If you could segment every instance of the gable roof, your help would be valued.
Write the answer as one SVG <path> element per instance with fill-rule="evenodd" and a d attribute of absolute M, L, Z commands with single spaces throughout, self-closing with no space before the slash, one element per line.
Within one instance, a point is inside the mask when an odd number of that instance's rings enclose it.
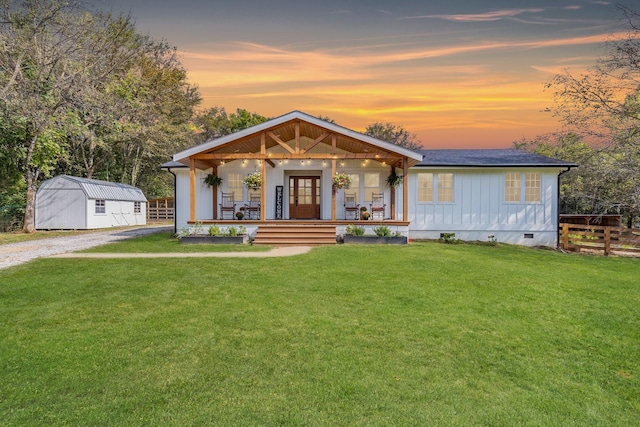
<path fill-rule="evenodd" d="M 79 188 L 84 192 L 88 199 L 98 199 L 123 201 L 146 202 L 147 200 L 143 193 L 139 188 L 126 184 L 85 178 L 66 175 L 58 175 L 42 183 L 38 191 L 44 191 L 52 189 L 75 189 Z"/>
<path fill-rule="evenodd" d="M 201 144 L 178 153 L 173 156 L 174 161 L 186 164 L 189 156 L 201 153 L 221 147 L 237 140 L 250 138 L 270 129 L 276 127 L 284 125 L 289 122 L 302 121 L 332 133 L 376 147 L 380 149 L 399 154 L 403 156 L 407 157 L 415 163 L 423 159 L 420 153 L 389 143 L 318 118 L 296 110 L 243 130 L 215 139 L 207 141 Z"/>
<path fill-rule="evenodd" d="M 442 149 L 440 150 L 418 150 L 423 156 L 423 160 L 413 167 L 454 166 L 481 167 L 564 167 L 569 168 L 578 166 L 575 163 L 514 149 Z"/>

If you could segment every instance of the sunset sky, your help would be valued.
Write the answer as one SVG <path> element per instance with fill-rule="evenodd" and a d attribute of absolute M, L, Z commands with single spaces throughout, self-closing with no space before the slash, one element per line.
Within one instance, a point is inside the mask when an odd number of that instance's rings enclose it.
<path fill-rule="evenodd" d="M 130 13 L 136 20 L 138 30 L 177 47 L 191 82 L 198 84 L 203 100 L 202 107 L 221 106 L 230 112 L 240 107 L 270 117 L 297 110 L 310 114 L 328 116 L 341 125 L 360 131 L 373 122 L 380 121 L 401 125 L 418 136 L 426 148 L 489 148 L 510 147 L 513 141 L 559 129 L 556 119 L 546 110 L 553 107 L 553 91 L 544 89 L 544 83 L 565 68 L 577 73 L 593 63 L 602 53 L 602 43 L 623 27 L 614 2 L 587 0 L 437 0 L 326 0 L 320 1 L 292 0 L 101 0 L 105 7 L 115 13 Z"/>

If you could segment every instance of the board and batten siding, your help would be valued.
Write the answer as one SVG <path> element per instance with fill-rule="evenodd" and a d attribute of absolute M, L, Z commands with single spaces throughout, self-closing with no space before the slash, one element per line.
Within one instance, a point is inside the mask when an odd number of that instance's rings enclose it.
<path fill-rule="evenodd" d="M 493 235 L 499 242 L 531 246 L 554 246 L 557 241 L 557 184 L 558 170 L 546 168 L 523 168 L 462 170 L 454 168 L 417 168 L 410 171 L 409 176 L 410 197 L 409 204 L 410 236 L 415 239 L 438 239 L 442 233 L 456 233 L 456 238 L 469 241 L 488 241 Z M 528 172 L 539 173 L 541 182 L 540 202 L 534 203 L 505 202 L 505 175 L 510 172 L 524 174 Z M 452 173 L 454 178 L 454 202 L 418 202 L 418 173 Z"/>

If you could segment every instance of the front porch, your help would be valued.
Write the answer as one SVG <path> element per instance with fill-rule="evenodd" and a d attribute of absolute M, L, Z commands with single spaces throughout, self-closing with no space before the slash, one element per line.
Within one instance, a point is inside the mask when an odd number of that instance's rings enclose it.
<path fill-rule="evenodd" d="M 230 215 L 259 205 L 252 220 L 264 225 L 273 220 L 309 220 L 340 227 L 351 222 L 345 212 L 347 194 L 361 206 L 369 208 L 375 200 L 383 199 L 384 207 L 376 209 L 376 217 L 390 226 L 396 225 L 392 221 L 408 222 L 408 180 L 400 179 L 390 187 L 387 182 L 390 177 L 407 177 L 409 167 L 421 160 L 420 154 L 296 111 L 234 134 L 210 141 L 175 155 L 173 159 L 185 168 L 177 172 L 178 192 L 189 196 L 180 203 L 182 211 L 178 213 L 178 226 L 200 222 L 228 220 Z M 338 172 L 351 176 L 352 184 L 348 189 L 335 188 L 333 179 Z M 223 209 L 227 215 L 222 219 L 222 195 L 233 195 L 233 207 Z M 256 188 L 247 187 L 246 178 L 257 174 L 261 182 Z M 206 185 L 212 179 L 218 180 L 215 186 Z M 255 222 L 245 221 L 245 227 Z"/>

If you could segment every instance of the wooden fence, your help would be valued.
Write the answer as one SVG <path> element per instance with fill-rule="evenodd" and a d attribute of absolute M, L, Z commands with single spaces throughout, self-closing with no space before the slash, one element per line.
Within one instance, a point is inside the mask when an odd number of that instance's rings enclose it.
<path fill-rule="evenodd" d="M 640 254 L 640 229 L 630 229 L 623 227 L 585 225 L 565 223 L 560 223 L 560 239 L 561 247 L 566 250 L 580 251 L 581 248 L 602 251 L 607 255 L 617 252 L 636 253 Z"/>
<path fill-rule="evenodd" d="M 174 198 L 160 198 L 156 199 L 148 200 L 147 205 L 147 220 L 174 220 Z"/>

